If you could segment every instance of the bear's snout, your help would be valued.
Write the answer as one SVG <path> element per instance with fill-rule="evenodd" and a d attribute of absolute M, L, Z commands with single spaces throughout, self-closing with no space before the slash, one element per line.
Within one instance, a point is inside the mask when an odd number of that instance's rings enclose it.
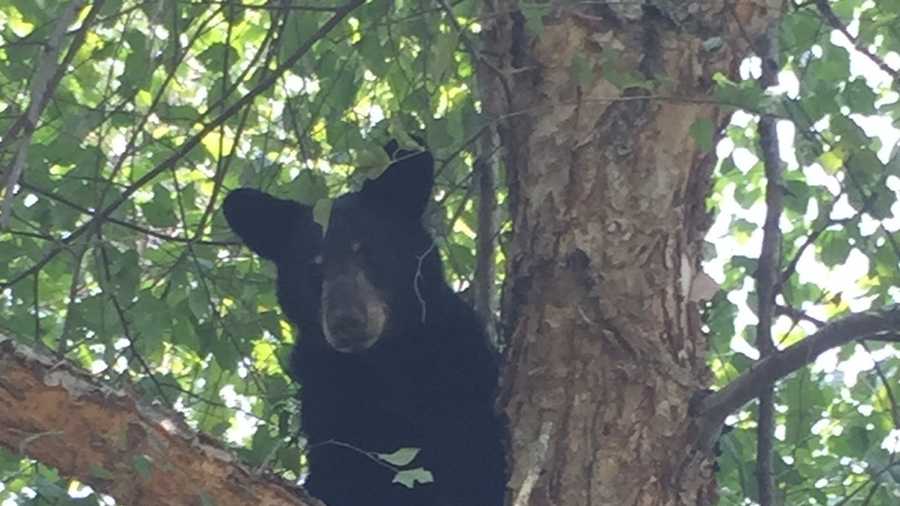
<path fill-rule="evenodd" d="M 322 299 L 322 313 L 323 329 L 327 342 L 337 351 L 348 353 L 356 353 L 361 352 L 373 346 L 381 336 L 384 330 L 387 316 L 386 305 L 379 293 L 371 284 L 361 270 L 350 270 L 333 280 L 326 280 L 323 286 Z"/>
<path fill-rule="evenodd" d="M 367 328 L 366 321 L 366 314 L 362 311 L 355 311 L 350 308 L 339 307 L 325 314 L 325 323 L 328 333 L 333 341 L 345 342 L 348 344 L 354 341 L 364 340 Z"/>

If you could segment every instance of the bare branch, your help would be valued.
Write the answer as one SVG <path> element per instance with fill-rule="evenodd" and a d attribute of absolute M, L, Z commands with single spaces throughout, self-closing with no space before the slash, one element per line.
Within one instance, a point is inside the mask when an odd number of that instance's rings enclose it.
<path fill-rule="evenodd" d="M 43 95 L 42 102 L 39 106 L 41 110 L 45 108 L 56 87 L 64 75 L 74 57 L 83 44 L 87 36 L 88 28 L 98 22 L 109 20 L 112 16 L 101 18 L 98 15 L 106 0 L 96 0 L 78 28 L 65 33 L 64 35 L 74 35 L 73 41 L 66 53 L 61 64 L 57 66 L 56 71 L 47 85 L 46 91 Z M 29 121 L 28 114 L 20 116 L 0 140 L 0 149 L 4 149 L 7 145 L 15 142 L 23 128 L 33 130 L 36 126 L 36 122 Z M 36 29 L 22 38 L 7 45 L 12 45 L 24 43 L 37 33 L 41 33 L 41 30 Z M 140 6 L 124 9 L 115 15 L 121 15 Z M 47 47 L 45 42 L 31 40 L 30 44 L 37 44 Z M 2 44 L 0 47 L 4 47 L 8 44 Z"/>
<path fill-rule="evenodd" d="M 169 235 L 123 220 L 110 216 L 106 218 L 107 222 L 165 241 L 181 243 L 191 243 L 216 246 L 232 246 L 240 243 L 234 241 L 220 241 L 196 239 L 197 234 L 192 238 Z M 20 186 L 29 191 L 72 208 L 82 213 L 93 216 L 97 214 L 92 210 L 84 207 L 61 196 L 38 187 L 22 179 Z"/>
<path fill-rule="evenodd" d="M 63 11 L 57 20 L 54 29 L 44 46 L 44 50 L 31 81 L 31 96 L 29 105 L 24 117 L 24 136 L 18 140 L 18 145 L 12 166 L 7 172 L 4 184 L 4 197 L 0 207 L 0 230 L 8 228 L 14 192 L 25 166 L 32 135 L 42 112 L 48 101 L 48 97 L 52 95 L 68 62 L 57 63 L 61 44 L 67 28 L 73 22 L 84 0 L 72 0 Z M 100 0 L 91 12 L 96 13 L 103 2 Z M 3 139 L 10 139 L 9 132 Z M 74 55 L 74 51 L 69 50 L 69 55 Z M 80 46 L 79 41 L 75 42 Z"/>
<path fill-rule="evenodd" d="M 896 81 L 900 80 L 900 71 L 892 68 L 888 65 L 880 58 L 858 42 L 857 38 L 852 36 L 832 9 L 827 0 L 815 0 L 815 4 L 825 20 L 830 26 L 844 35 L 857 51 L 864 55 L 871 61 Z"/>
<path fill-rule="evenodd" d="M 775 315 L 775 299 L 780 287 L 782 251 L 783 238 L 779 223 L 784 207 L 783 164 L 780 157 L 776 118 L 767 114 L 761 116 L 758 127 L 760 144 L 766 177 L 766 216 L 763 228 L 764 234 L 756 275 L 756 288 L 758 299 L 758 320 L 756 345 L 763 359 L 776 351 L 772 331 Z M 774 399 L 774 385 L 770 385 L 760 392 L 757 431 L 757 452 L 756 473 L 760 506 L 773 506 L 776 500 L 773 461 L 775 420 Z M 760 39 L 758 45 L 762 63 L 761 87 L 766 88 L 777 84 L 777 74 L 779 69 L 777 24 L 773 24 Z"/>
<path fill-rule="evenodd" d="M 750 369 L 731 382 L 722 389 L 697 402 L 696 414 L 703 417 L 708 423 L 703 425 L 710 427 L 719 424 L 730 414 L 754 398 L 758 397 L 764 389 L 797 370 L 815 361 L 818 356 L 830 349 L 861 339 L 894 341 L 900 328 L 900 304 L 883 309 L 852 314 L 828 323 L 816 332 L 801 341 L 758 362 Z"/>
<path fill-rule="evenodd" d="M 877 375 L 883 384 L 890 406 L 891 416 L 895 429 L 900 429 L 900 408 L 897 401 L 897 397 L 894 395 L 892 387 L 892 381 L 888 379 L 888 378 L 877 361 L 875 361 L 873 356 L 873 367 Z M 862 346 L 871 357 L 872 351 L 866 343 L 862 342 Z"/>
<path fill-rule="evenodd" d="M 480 152 L 474 164 L 478 187 L 478 207 L 476 263 L 473 281 L 475 309 L 484 322 L 491 345 L 497 346 L 497 339 L 494 312 L 495 280 L 495 263 L 497 222 L 496 169 L 494 153 L 495 146 L 493 129 L 486 129 L 483 134 Z"/>
<path fill-rule="evenodd" d="M 263 505 L 272 506 L 321 506 L 320 502 L 310 498 L 300 489 L 278 478 L 257 476 L 210 437 L 190 430 L 177 412 L 154 406 L 143 405 L 131 392 L 112 389 L 93 378 L 90 373 L 0 335 L 0 363 L 3 369 L 0 385 L 0 445 L 11 451 L 24 454 L 56 468 L 65 476 L 77 479 L 126 503 L 168 506 L 209 503 L 225 506 Z"/>
<path fill-rule="evenodd" d="M 776 314 L 779 315 L 787 316 L 795 321 L 803 320 L 813 324 L 817 327 L 821 327 L 827 324 L 825 322 L 815 318 L 796 308 L 790 306 L 776 305 Z"/>
<path fill-rule="evenodd" d="M 495 258 L 498 226 L 496 153 L 500 142 L 494 124 L 480 130 L 480 140 L 475 150 L 476 156 L 473 169 L 475 180 L 473 184 L 478 184 L 478 199 L 476 264 L 473 277 L 474 307 L 485 326 L 491 346 L 498 346 L 495 311 Z M 478 97 L 484 97 L 490 90 L 485 81 L 488 72 L 494 70 L 486 59 L 482 58 L 478 48 L 456 18 L 451 7 L 446 0 L 439 1 L 450 23 L 458 33 L 473 64 L 477 65 L 478 87 Z"/>

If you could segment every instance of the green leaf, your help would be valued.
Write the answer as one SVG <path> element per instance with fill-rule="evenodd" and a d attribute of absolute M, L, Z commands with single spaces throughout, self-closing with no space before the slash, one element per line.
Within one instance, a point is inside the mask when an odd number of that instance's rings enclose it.
<path fill-rule="evenodd" d="M 433 473 L 420 467 L 409 470 L 403 470 L 399 472 L 394 476 L 393 483 L 399 483 L 408 488 L 412 488 L 417 484 L 425 484 L 434 482 Z"/>
<path fill-rule="evenodd" d="M 786 48 L 791 48 L 791 51 L 798 52 L 804 51 L 812 46 L 820 35 L 821 27 L 821 19 L 815 15 L 806 10 L 797 10 L 785 16 L 782 21 L 783 27 L 779 32 L 782 38 L 782 46 Z"/>
<path fill-rule="evenodd" d="M 104 480 L 111 480 L 114 478 L 114 474 L 110 471 L 98 465 L 90 465 L 90 472 L 93 477 L 98 478 Z"/>
<path fill-rule="evenodd" d="M 165 302 L 148 290 L 141 291 L 133 308 L 128 314 L 132 323 L 133 331 L 136 335 L 131 337 L 136 339 L 138 346 L 143 353 L 154 354 L 161 351 L 162 338 L 170 332 L 171 322 L 169 309 Z"/>
<path fill-rule="evenodd" d="M 376 146 L 370 148 L 358 151 L 356 164 L 358 169 L 364 173 L 368 179 L 375 179 L 381 175 L 391 162 L 390 158 L 384 150 Z"/>
<path fill-rule="evenodd" d="M 149 480 L 152 474 L 153 466 L 152 460 L 147 455 L 141 454 L 133 457 L 132 462 L 132 466 L 139 476 L 144 480 Z"/>
<path fill-rule="evenodd" d="M 689 132 L 692 137 L 702 151 L 707 152 L 712 151 L 713 147 L 713 140 L 715 129 L 715 127 L 711 120 L 707 118 L 699 118 L 691 125 Z"/>
<path fill-rule="evenodd" d="M 188 296 L 188 301 L 189 307 L 193 315 L 199 320 L 204 320 L 210 314 L 210 302 L 205 292 L 201 289 L 194 289 L 189 291 Z"/>
<path fill-rule="evenodd" d="M 10 0 L 10 5 L 16 8 L 25 20 L 36 25 L 45 25 L 50 19 L 45 11 L 40 7 L 46 7 L 45 3 L 32 0 Z"/>
<path fill-rule="evenodd" d="M 382 460 L 398 467 L 402 467 L 407 465 L 413 461 L 420 451 L 418 448 L 401 448 L 390 454 L 377 453 L 377 456 Z"/>
<path fill-rule="evenodd" d="M 284 41 L 280 46 L 280 56 L 282 60 L 286 59 L 297 52 L 301 46 L 305 44 L 318 27 L 321 19 L 320 13 L 309 11 L 298 11 L 288 10 L 287 19 L 283 33 Z"/>
<path fill-rule="evenodd" d="M 201 506 L 217 506 L 217 502 L 214 497 L 210 496 L 206 491 L 200 491 L 199 495 Z"/>
<path fill-rule="evenodd" d="M 331 199 L 325 198 L 317 201 L 313 208 L 313 215 L 314 221 L 322 227 L 323 233 L 327 232 L 333 202 Z"/>
<path fill-rule="evenodd" d="M 870 115 L 876 113 L 875 103 L 877 96 L 867 84 L 864 78 L 859 77 L 847 83 L 844 94 L 847 104 L 853 111 L 862 114 Z"/>
<path fill-rule="evenodd" d="M 611 48 L 604 50 L 601 67 L 603 78 L 621 90 L 634 87 L 652 88 L 653 82 L 643 77 L 624 62 L 628 61 L 622 51 Z"/>
<path fill-rule="evenodd" d="M 583 54 L 579 53 L 572 58 L 570 69 L 570 74 L 575 82 L 580 86 L 586 88 L 592 84 L 594 80 L 593 65 Z"/>
<path fill-rule="evenodd" d="M 826 266 L 833 267 L 844 263 L 846 260 L 852 247 L 845 232 L 829 230 L 821 234 L 817 242 L 818 246 L 819 257 Z"/>
<path fill-rule="evenodd" d="M 544 29 L 543 15 L 546 13 L 547 9 L 545 6 L 535 3 L 526 3 L 520 6 L 520 11 L 525 19 L 525 27 L 528 33 L 533 37 L 538 38 L 542 36 Z"/>
<path fill-rule="evenodd" d="M 212 45 L 198 55 L 198 59 L 206 66 L 211 69 L 221 71 L 224 67 L 227 57 L 228 67 L 233 66 L 238 60 L 238 52 L 231 46 L 219 42 Z"/>
<path fill-rule="evenodd" d="M 123 82 L 131 86 L 131 89 L 141 88 L 149 79 L 148 67 L 150 63 L 150 56 L 146 36 L 138 30 L 131 30 L 126 33 L 124 37 L 128 44 L 130 51 L 125 61 L 125 66 L 120 78 Z"/>
<path fill-rule="evenodd" d="M 148 222 L 155 227 L 166 228 L 174 226 L 178 223 L 174 208 L 174 201 L 170 192 L 160 184 L 156 184 L 153 189 L 153 198 L 151 202 L 147 203 L 142 206 L 143 213 Z"/>
<path fill-rule="evenodd" d="M 368 69 L 374 74 L 379 77 L 384 77 L 387 73 L 390 67 L 386 59 L 389 54 L 386 48 L 382 46 L 379 37 L 376 33 L 370 33 L 364 35 L 356 45 Z"/>
<path fill-rule="evenodd" d="M 444 81 L 445 76 L 452 67 L 454 62 L 454 56 L 458 43 L 458 32 L 452 30 L 451 32 L 441 33 L 436 37 L 436 41 L 431 47 L 432 56 L 429 60 L 428 71 L 430 77 L 436 83 L 440 83 Z"/>
<path fill-rule="evenodd" d="M 862 459 L 870 449 L 872 443 L 869 437 L 868 431 L 864 428 L 860 426 L 852 426 L 847 428 L 840 439 L 847 444 L 842 445 L 841 454 Z"/>
<path fill-rule="evenodd" d="M 793 211 L 801 215 L 805 213 L 809 202 L 811 198 L 811 190 L 804 180 L 789 180 L 785 182 L 785 191 L 784 200 L 785 208 Z"/>

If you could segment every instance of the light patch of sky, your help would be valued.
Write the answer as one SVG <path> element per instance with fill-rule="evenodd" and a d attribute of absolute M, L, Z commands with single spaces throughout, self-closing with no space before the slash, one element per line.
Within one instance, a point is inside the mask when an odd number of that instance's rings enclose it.
<path fill-rule="evenodd" d="M 762 229 L 757 229 L 748 237 L 738 238 L 728 235 L 729 225 L 734 218 L 744 219 L 759 226 L 764 222 L 766 209 L 762 201 L 745 210 L 733 199 L 735 187 L 724 188 L 720 212 L 707 237 L 716 245 L 718 257 L 704 264 L 704 270 L 720 283 L 724 280 L 724 265 L 737 255 L 758 258 L 762 240 Z M 844 264 L 830 269 L 817 261 L 810 247 L 798 263 L 797 272 L 801 282 L 815 283 L 831 293 L 840 293 L 852 312 L 870 308 L 870 299 L 862 297 L 863 292 L 857 282 L 866 275 L 869 266 L 867 257 L 853 248 Z M 855 386 L 859 373 L 872 369 L 875 362 L 897 353 L 889 349 L 876 352 L 874 357 L 858 345 L 848 360 L 838 361 L 838 350 L 832 350 L 819 357 L 814 366 L 815 372 L 837 375 L 847 387 Z M 843 34 L 832 32 L 831 42 L 847 49 L 850 55 L 850 78 L 863 77 L 869 86 L 877 90 L 890 87 L 891 77 L 853 47 Z M 888 162 L 900 144 L 900 131 L 893 126 L 891 118 L 854 114 L 850 117 L 870 136 L 880 138 L 882 147 L 877 154 L 884 163 Z M 732 292 L 727 298 L 738 307 L 735 325 L 736 333 L 731 342 L 731 350 L 758 359 L 758 351 L 742 337 L 742 329 L 757 324 L 757 318 L 745 301 L 752 286 L 750 279 L 741 288 Z M 724 138 L 717 147 L 717 156 L 722 159 L 730 155 L 740 171 L 745 174 L 760 161 L 751 150 L 735 147 L 730 139 Z M 796 133 L 794 123 L 779 120 L 777 127 L 781 159 L 791 168 L 798 168 L 793 141 Z M 832 195 L 841 193 L 840 181 L 817 164 L 802 168 L 808 184 L 826 188 Z M 880 222 L 867 217 L 862 218 L 861 231 L 865 234 L 874 233 L 880 225 L 891 231 L 900 230 L 900 201 L 892 206 L 893 216 Z M 794 72 L 784 71 L 779 74 L 779 84 L 767 92 L 796 98 L 799 91 L 799 83 Z M 760 77 L 760 58 L 750 57 L 741 64 L 740 71 L 744 79 Z M 835 218 L 848 217 L 857 214 L 843 195 L 835 205 L 831 215 Z M 738 110 L 732 117 L 732 125 L 746 129 L 754 120 L 754 115 Z M 813 317 L 826 320 L 829 316 L 825 307 L 808 304 L 801 308 Z M 900 431 L 895 431 L 881 446 L 900 452 Z M 776 322 L 774 331 L 777 336 L 789 331 L 793 322 L 782 316 Z M 900 68 L 900 55 L 892 52 L 883 60 L 893 68 Z M 811 221 L 820 211 L 818 203 L 813 201 L 807 210 L 806 218 Z M 900 195 L 900 179 L 892 176 L 888 180 L 888 187 Z M 898 100 L 898 93 L 890 92 L 880 102 L 889 103 Z M 811 324 L 801 321 L 800 326 L 807 334 L 816 331 Z M 816 128 L 828 127 L 827 117 L 816 124 Z M 855 34 L 859 24 L 855 23 L 849 27 L 850 34 Z M 821 54 L 821 48 L 813 48 L 814 53 Z M 894 297 L 900 296 L 899 288 Z"/>
<path fill-rule="evenodd" d="M 304 78 L 292 73 L 286 73 L 283 81 L 286 90 L 292 95 L 298 94 L 302 92 L 304 94 L 314 94 L 318 92 L 320 88 L 318 80 L 313 78 Z"/>
<path fill-rule="evenodd" d="M 235 390 L 233 385 L 227 385 L 220 389 L 219 393 L 225 404 L 229 408 L 235 410 L 233 422 L 225 434 L 226 440 L 235 444 L 242 445 L 246 443 L 247 438 L 255 432 L 259 422 L 256 418 L 248 415 L 251 411 L 254 398 L 238 394 Z"/>
<path fill-rule="evenodd" d="M 882 443 L 881 448 L 892 453 L 900 453 L 900 429 L 893 429 L 885 439 Z"/>
<path fill-rule="evenodd" d="M 117 156 L 121 156 L 125 153 L 127 146 L 127 140 L 123 133 L 116 133 L 112 138 L 110 145 L 110 149 L 112 153 Z"/>
<path fill-rule="evenodd" d="M 284 101 L 280 100 L 274 100 L 269 102 L 269 104 L 272 110 L 272 115 L 275 117 L 281 117 L 284 109 Z"/>

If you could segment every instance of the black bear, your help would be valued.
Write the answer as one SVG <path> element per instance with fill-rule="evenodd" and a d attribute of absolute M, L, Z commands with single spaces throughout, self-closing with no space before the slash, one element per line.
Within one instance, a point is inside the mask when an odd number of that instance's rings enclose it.
<path fill-rule="evenodd" d="M 399 150 L 393 140 L 385 148 L 393 161 L 378 178 L 365 181 L 360 191 L 346 194 L 334 200 L 325 237 L 309 206 L 246 188 L 232 191 L 223 202 L 227 222 L 249 248 L 277 266 L 277 296 L 282 309 L 297 328 L 299 334 L 291 356 L 290 373 L 301 386 L 301 423 L 308 440 L 309 473 L 304 487 L 331 506 L 502 506 L 505 487 L 504 426 L 493 405 L 498 373 L 497 359 L 475 314 L 446 283 L 438 250 L 420 221 L 433 187 L 434 161 L 430 152 Z M 409 487 L 393 482 L 398 470 L 420 467 L 432 473 L 433 481 Z M 396 466 L 376 456 L 414 447 L 421 450 L 409 464 Z"/>

